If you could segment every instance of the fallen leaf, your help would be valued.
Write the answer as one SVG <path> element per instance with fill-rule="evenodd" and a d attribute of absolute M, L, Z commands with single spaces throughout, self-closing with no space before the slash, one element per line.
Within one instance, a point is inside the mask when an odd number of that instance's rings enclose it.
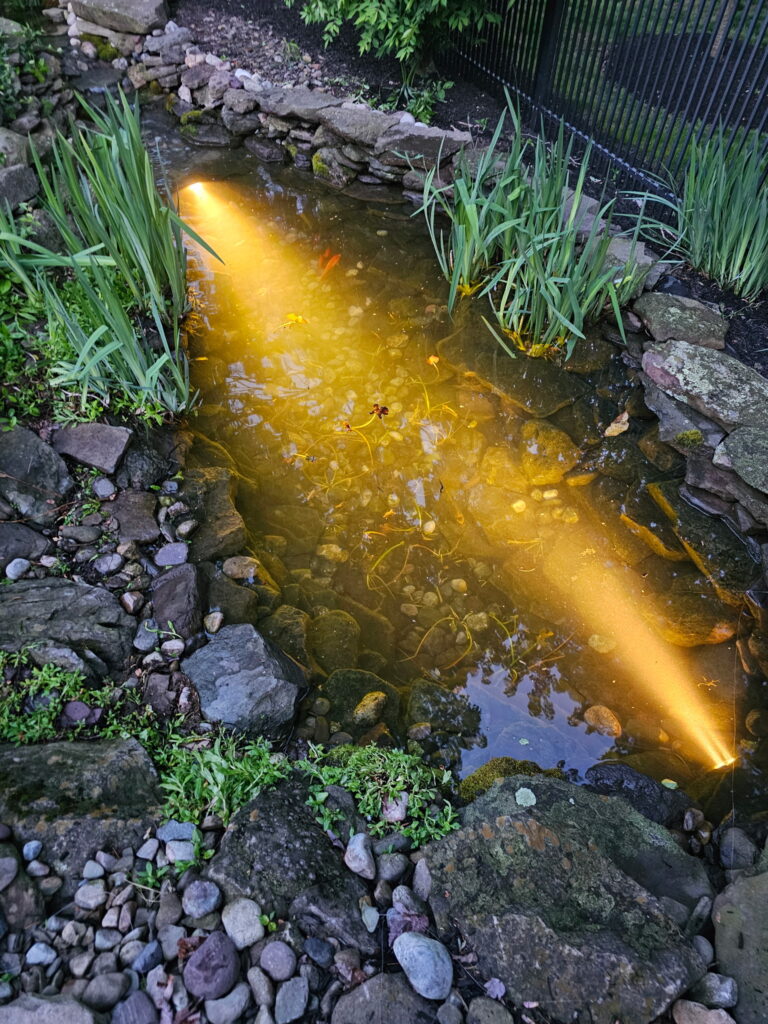
<path fill-rule="evenodd" d="M 494 977 L 488 980 L 484 986 L 486 992 L 489 998 L 499 1000 L 503 999 L 503 998 L 506 993 L 506 987 L 500 979 Z"/>
<path fill-rule="evenodd" d="M 629 415 L 626 411 L 618 415 L 604 431 L 604 437 L 612 437 L 617 436 L 629 429 Z"/>

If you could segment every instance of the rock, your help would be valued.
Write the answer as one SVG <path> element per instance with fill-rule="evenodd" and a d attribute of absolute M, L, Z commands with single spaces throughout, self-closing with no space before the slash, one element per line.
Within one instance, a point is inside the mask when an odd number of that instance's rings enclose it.
<path fill-rule="evenodd" d="M 309 988 L 307 979 L 303 977 L 297 977 L 283 983 L 278 988 L 274 1009 L 275 1024 L 286 1024 L 304 1019 L 304 1014 L 309 998 Z"/>
<path fill-rule="evenodd" d="M 724 1010 L 720 1009 L 710 1010 L 702 1004 L 687 1000 L 679 1000 L 672 1006 L 672 1014 L 675 1024 L 735 1024 L 733 1017 Z"/>
<path fill-rule="evenodd" d="M 123 557 L 117 554 L 105 554 L 95 559 L 92 564 L 95 571 L 102 575 L 109 575 L 120 571 L 125 563 Z"/>
<path fill-rule="evenodd" d="M 338 719 L 345 727 L 359 731 L 354 720 L 354 711 L 369 693 L 385 693 L 387 700 L 382 712 L 382 720 L 392 731 L 397 728 L 399 715 L 400 697 L 396 688 L 373 673 L 355 669 L 339 669 L 331 674 L 325 681 L 322 688 L 323 695 L 330 701 L 333 717 Z"/>
<path fill-rule="evenodd" d="M 153 940 L 145 945 L 131 963 L 131 969 L 139 974 L 146 974 L 148 973 L 163 962 L 163 951 L 161 945 L 157 940 Z"/>
<path fill-rule="evenodd" d="M 238 950 L 245 949 L 264 938 L 265 930 L 261 920 L 261 909 L 258 904 L 248 898 L 239 898 L 227 904 L 222 912 L 222 923 L 226 932 Z"/>
<path fill-rule="evenodd" d="M 305 121 L 317 122 L 321 112 L 340 106 L 343 101 L 328 93 L 303 87 L 287 88 L 275 88 L 256 92 L 255 96 L 262 112 L 282 118 L 295 117 Z"/>
<path fill-rule="evenodd" d="M 652 337 L 660 343 L 674 339 L 682 342 L 711 349 L 724 349 L 728 324 L 724 317 L 718 312 L 696 299 L 659 292 L 647 292 L 636 301 L 633 308 Z"/>
<path fill-rule="evenodd" d="M 453 130 L 446 130 L 415 123 L 405 123 L 401 122 L 387 129 L 377 140 L 374 147 L 374 153 L 382 163 L 389 165 L 426 169 L 446 161 L 462 148 L 471 144 L 472 140 L 470 133 Z"/>
<path fill-rule="evenodd" d="M 377 975 L 340 997 L 333 1011 L 330 1024 L 380 1024 L 385 1021 L 389 1024 L 430 1024 L 434 1019 L 434 1005 L 416 993 L 411 987 L 403 974 L 382 973 Z"/>
<path fill-rule="evenodd" d="M 28 142 L 26 137 L 3 126 L 0 130 L 0 166 L 5 167 L 28 164 L 29 160 L 28 149 Z"/>
<path fill-rule="evenodd" d="M 194 862 L 196 855 L 195 846 L 193 842 L 186 840 L 177 840 L 170 840 L 166 845 L 165 850 L 166 857 L 171 864 L 179 862 Z"/>
<path fill-rule="evenodd" d="M 447 935 L 455 924 L 477 956 L 480 976 L 500 978 L 512 1002 L 537 1001 L 547 1014 L 569 1020 L 588 1008 L 596 1024 L 610 1024 L 614 1018 L 649 1022 L 704 974 L 703 964 L 657 901 L 669 896 L 691 908 L 712 890 L 703 865 L 684 854 L 665 829 L 640 816 L 620 799 L 595 795 L 582 788 L 546 776 L 519 776 L 501 780 L 461 812 L 462 829 L 422 849 L 432 878 L 430 901 L 439 935 Z M 515 795 L 522 785 L 534 792 L 535 806 L 519 806 Z M 621 983 L 631 971 L 632 986 Z M 522 880 L 510 887 L 509 878 Z"/>
<path fill-rule="evenodd" d="M 189 555 L 189 550 L 187 545 L 182 542 L 175 542 L 162 545 L 157 551 L 154 556 L 155 564 L 161 567 L 178 566 L 186 562 Z"/>
<path fill-rule="evenodd" d="M 205 1001 L 205 1011 L 210 1024 L 230 1024 L 241 1019 L 251 1003 L 251 992 L 248 984 L 240 981 L 229 994 L 219 999 Z"/>
<path fill-rule="evenodd" d="M 59 995 L 44 997 L 31 994 L 22 994 L 12 1002 L 4 1006 L 0 1006 L 0 1024 L 65 1024 L 100 1024 L 100 1020 L 93 1011 L 69 995 Z"/>
<path fill-rule="evenodd" d="M 309 650 L 323 669 L 330 674 L 337 670 L 354 668 L 357 663 L 359 650 L 360 628 L 357 622 L 349 613 L 339 610 L 331 610 L 312 619 L 307 630 L 307 645 Z"/>
<path fill-rule="evenodd" d="M 496 1001 L 487 997 L 476 997 L 470 1001 L 467 1013 L 466 1024 L 513 1024 L 513 1018 L 503 1005 Z"/>
<path fill-rule="evenodd" d="M 270 941 L 263 949 L 259 961 L 261 968 L 275 981 L 284 981 L 292 976 L 296 968 L 296 956 L 291 947 L 281 940 Z"/>
<path fill-rule="evenodd" d="M 25 959 L 26 966 L 35 965 L 40 965 L 49 966 L 57 957 L 57 953 L 49 944 L 42 942 L 35 942 L 28 950 Z"/>
<path fill-rule="evenodd" d="M 133 435 L 133 431 L 124 427 L 117 427 L 99 423 L 85 423 L 59 429 L 53 437 L 53 447 L 60 454 L 69 456 L 79 462 L 110 474 L 115 471 Z"/>
<path fill-rule="evenodd" d="M 235 947 L 229 938 L 222 932 L 214 931 L 188 959 L 183 971 L 183 981 L 188 991 L 195 997 L 207 1000 L 216 1000 L 230 992 L 239 978 L 239 961 Z"/>
<path fill-rule="evenodd" d="M 11 581 L 16 581 L 22 578 L 28 572 L 31 567 L 30 561 L 24 558 L 15 558 L 6 565 L 5 575 L 7 579 Z"/>
<path fill-rule="evenodd" d="M 691 989 L 689 994 L 692 1000 L 699 1002 L 710 1008 L 717 1008 L 726 1009 L 737 1006 L 738 1000 L 738 990 L 736 982 L 733 978 L 713 972 L 709 972 L 702 977 Z"/>
<path fill-rule="evenodd" d="M 431 681 L 419 679 L 411 686 L 408 707 L 408 722 L 429 722 L 433 729 L 463 736 L 475 736 L 480 732 L 480 710 L 476 705 L 472 705 L 465 696 L 455 694 L 450 690 Z"/>
<path fill-rule="evenodd" d="M 187 471 L 184 482 L 183 499 L 193 511 L 200 524 L 190 542 L 190 559 L 196 562 L 225 558 L 238 552 L 245 546 L 246 538 L 245 525 L 234 504 L 236 485 L 235 477 L 228 471 L 220 467 L 211 467 L 207 469 L 192 469 Z"/>
<path fill-rule="evenodd" d="M 758 856 L 758 850 L 755 844 L 745 832 L 741 829 L 735 827 L 725 829 L 720 836 L 719 841 L 721 865 L 726 869 L 742 869 L 751 868 Z"/>
<path fill-rule="evenodd" d="M 35 531 L 21 523 L 7 522 L 0 522 L 0 571 L 4 571 L 14 560 L 36 561 L 50 550 L 50 541 Z"/>
<path fill-rule="evenodd" d="M 340 189 L 346 188 L 357 177 L 357 171 L 350 167 L 347 160 L 337 149 L 330 147 L 321 147 L 313 153 L 311 160 L 312 169 L 315 175 L 334 187 Z"/>
<path fill-rule="evenodd" d="M 198 569 L 188 563 L 168 569 L 153 580 L 151 591 L 155 619 L 166 629 L 171 622 L 177 634 L 187 639 L 200 631 L 202 626 L 202 613 Z"/>
<path fill-rule="evenodd" d="M 279 606 L 274 612 L 260 623 L 260 630 L 274 645 L 303 665 L 309 665 L 309 656 L 307 650 L 307 634 L 310 618 L 308 614 L 293 606 L 284 604 Z"/>
<path fill-rule="evenodd" d="M 251 734 L 275 734 L 293 718 L 295 702 L 304 680 L 300 670 L 289 660 L 273 651 L 251 625 L 230 625 L 223 628 L 204 646 L 182 662 L 182 669 L 194 684 L 200 697 L 202 713 L 208 718 Z"/>
<path fill-rule="evenodd" d="M 130 986 L 130 976 L 124 973 L 114 972 L 105 972 L 95 976 L 88 984 L 80 997 L 85 1004 L 98 1011 L 107 1011 L 123 998 Z"/>
<path fill-rule="evenodd" d="M 531 485 L 544 486 L 561 482 L 566 473 L 576 465 L 581 454 L 565 432 L 546 421 L 528 420 L 523 425 L 520 435 L 522 443 L 521 458 L 521 468 Z"/>
<path fill-rule="evenodd" d="M 208 603 L 212 607 L 220 610 L 228 624 L 255 623 L 259 618 L 258 597 L 255 591 L 240 585 L 226 577 L 208 563 L 201 567 L 208 584 Z"/>
<path fill-rule="evenodd" d="M 137 740 L 108 739 L 91 742 L 62 742 L 30 747 L 0 747 L 0 819 L 11 825 L 16 836 L 22 840 L 41 838 L 44 844 L 46 861 L 56 873 L 66 877 L 64 896 L 73 893 L 77 877 L 96 848 L 106 849 L 140 843 L 142 835 L 160 813 L 161 798 L 153 764 Z"/>
<path fill-rule="evenodd" d="M 122 543 L 136 541 L 143 544 L 155 542 L 161 534 L 155 515 L 156 499 L 154 494 L 141 491 L 123 491 L 110 506 L 110 513 L 119 523 L 119 538 Z"/>
<path fill-rule="evenodd" d="M 643 374 L 644 399 L 649 408 L 659 417 L 659 440 L 687 456 L 701 446 L 707 449 L 715 449 L 725 435 L 724 429 L 682 402 L 671 397 L 658 387 L 647 377 Z"/>
<path fill-rule="evenodd" d="M 164 0 L 73 0 L 72 7 L 77 16 L 118 32 L 146 35 L 154 28 L 164 25 L 167 20 L 167 9 Z"/>
<path fill-rule="evenodd" d="M 40 186 L 38 177 L 31 168 L 23 165 L 18 164 L 10 167 L 0 167 L 0 204 L 13 210 L 21 204 L 29 201 L 38 194 Z"/>
<path fill-rule="evenodd" d="M 251 967 L 246 975 L 257 1006 L 273 1007 L 275 997 L 274 986 L 269 977 L 258 967 Z M 332 952 L 328 967 L 333 961 L 333 947 L 331 947 Z"/>
<path fill-rule="evenodd" d="M 584 715 L 584 720 L 586 724 L 600 734 L 606 736 L 619 737 L 622 733 L 621 723 L 615 713 L 610 709 L 603 705 L 592 705 L 585 710 Z"/>
<path fill-rule="evenodd" d="M 272 789 L 262 792 L 233 817 L 217 851 L 204 872 L 222 888 L 228 898 L 247 897 L 284 915 L 293 900 L 317 886 L 322 889 L 328 902 L 322 910 L 337 914 L 337 921 L 324 922 L 325 934 L 335 934 L 334 929 L 341 932 L 342 941 L 352 944 L 363 943 L 361 948 L 372 951 L 371 941 L 355 914 L 358 900 L 366 891 L 364 885 L 346 870 L 328 838 L 318 825 L 306 804 L 307 791 L 303 780 L 289 778 Z M 295 906 L 296 913 L 313 919 L 317 905 L 314 893 Z M 343 914 L 337 907 L 346 908 Z"/>
<path fill-rule="evenodd" d="M 11 587 L 0 588 L 0 649 L 15 651 L 31 644 L 47 641 L 66 645 L 87 660 L 90 655 L 95 655 L 113 671 L 121 671 L 127 660 L 136 623 L 121 607 L 116 597 L 103 589 L 64 579 L 20 580 Z"/>
<path fill-rule="evenodd" d="M 692 804 L 690 799 L 682 790 L 671 790 L 653 779 L 622 763 L 601 762 L 586 770 L 585 779 L 590 788 L 601 794 L 621 797 L 639 813 L 650 820 L 669 828 L 679 828 L 686 810 Z"/>
<path fill-rule="evenodd" d="M 305 940 L 304 945 L 304 952 L 317 964 L 324 969 L 328 969 L 333 962 L 335 949 L 331 944 L 320 939 L 310 937 Z"/>
<path fill-rule="evenodd" d="M 195 880 L 186 887 L 182 896 L 182 906 L 185 914 L 193 918 L 201 918 L 219 909 L 222 902 L 222 896 L 221 891 L 215 883 L 203 880 Z"/>
<path fill-rule="evenodd" d="M 745 590 L 749 588 L 759 571 L 744 546 L 725 524 L 700 512 L 681 499 L 676 481 L 664 481 L 646 484 L 649 494 L 672 523 L 673 530 L 694 563 L 708 578 L 719 598 L 724 602 L 735 607 L 741 607 Z"/>
<path fill-rule="evenodd" d="M 715 453 L 714 459 L 715 465 L 725 465 L 736 473 L 748 485 L 764 493 L 768 493 L 768 441 L 763 427 L 745 426 L 736 429 L 724 438 Z"/>
<path fill-rule="evenodd" d="M 267 163 L 284 163 L 287 155 L 285 149 L 278 143 L 272 140 L 266 139 L 262 139 L 256 136 L 251 136 L 246 138 L 244 144 L 246 149 L 262 162 Z"/>
<path fill-rule="evenodd" d="M 403 933 L 396 938 L 393 945 L 393 952 L 414 990 L 420 995 L 428 999 L 443 1000 L 449 995 L 453 980 L 453 967 L 450 955 L 443 944 L 418 932 L 412 931 Z"/>
<path fill-rule="evenodd" d="M 138 990 L 133 992 L 124 1000 L 115 1006 L 112 1015 L 111 1024 L 157 1024 L 158 1019 L 158 1012 L 146 992 Z"/>
<path fill-rule="evenodd" d="M 376 866 L 372 851 L 370 835 L 363 833 L 357 833 L 349 838 L 344 857 L 345 864 L 356 874 L 372 881 L 376 876 Z"/>
<path fill-rule="evenodd" d="M 715 899 L 712 916 L 715 929 L 716 961 L 721 971 L 736 980 L 739 995 L 737 1016 L 739 1024 L 760 1024 L 768 1019 L 768 961 L 763 953 L 768 946 L 768 922 L 764 910 L 768 896 L 768 872 L 752 876 L 743 875 L 732 882 Z"/>
<path fill-rule="evenodd" d="M 10 430 L 0 433 L 0 496 L 12 505 L 25 518 L 42 526 L 51 525 L 59 515 L 60 507 L 73 488 L 74 484 L 63 461 L 55 451 L 30 430 L 18 426 Z M 0 176 L 14 170 L 0 168 Z M 2 199 L 2 184 L 0 180 L 0 199 Z"/>
<path fill-rule="evenodd" d="M 0 920 L 5 928 L 17 931 L 25 931 L 37 925 L 43 915 L 43 902 L 40 890 L 33 882 L 26 872 L 22 870 L 18 852 L 11 842 L 0 842 Z"/>
<path fill-rule="evenodd" d="M 670 397 L 678 399 L 728 430 L 741 426 L 759 427 L 764 424 L 768 410 L 768 382 L 754 370 L 729 355 L 679 341 L 673 341 L 661 346 L 651 346 L 643 357 L 643 369 L 652 382 Z"/>

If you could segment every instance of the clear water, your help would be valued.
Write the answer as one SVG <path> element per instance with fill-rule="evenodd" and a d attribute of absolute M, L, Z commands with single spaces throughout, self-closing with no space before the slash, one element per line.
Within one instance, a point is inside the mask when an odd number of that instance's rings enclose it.
<path fill-rule="evenodd" d="M 443 307 L 446 293 L 425 232 L 409 206 L 340 196 L 314 184 L 309 174 L 265 167 L 245 154 L 193 151 L 163 132 L 160 156 L 178 183 L 181 211 L 221 255 L 223 264 L 205 257 L 199 266 L 200 324 L 191 339 L 195 382 L 203 401 L 193 428 L 228 449 L 241 475 L 239 503 L 256 551 L 279 551 L 289 589 L 315 613 L 334 604 L 357 615 L 362 629 L 360 662 L 407 692 L 414 678 L 427 678 L 464 697 L 481 712 L 478 735 L 459 740 L 462 775 L 497 755 L 583 770 L 603 756 L 633 755 L 648 773 L 683 781 L 733 749 L 733 730 L 744 685 L 733 643 L 687 649 L 668 644 L 650 624 L 674 588 L 710 597 L 691 563 L 664 561 L 632 537 L 618 519 L 623 496 L 648 474 L 662 476 L 625 438 L 614 474 L 539 485 L 520 477 L 521 459 L 541 454 L 525 430 L 530 417 L 504 398 L 493 377 L 527 372 L 524 357 L 509 364 L 479 318 L 486 310 L 479 300 L 451 320 Z M 618 352 L 583 379 L 588 387 L 588 404 L 627 401 L 626 373 Z M 591 727 L 587 708 L 608 707 L 622 724 L 618 738 Z M 584 449 L 571 417 L 567 410 L 552 418 Z M 391 644 L 382 648 L 380 621 L 363 612 L 378 612 L 392 627 Z M 475 354 L 485 371 L 472 374 Z"/>

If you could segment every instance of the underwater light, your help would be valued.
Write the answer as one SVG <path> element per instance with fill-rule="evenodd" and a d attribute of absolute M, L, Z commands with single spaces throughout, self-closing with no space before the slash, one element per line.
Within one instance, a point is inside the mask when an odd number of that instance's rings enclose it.
<path fill-rule="evenodd" d="M 197 195 L 202 195 L 205 190 L 205 186 L 203 182 L 199 181 L 187 185 L 187 188 L 192 192 Z"/>
<path fill-rule="evenodd" d="M 729 756 L 714 765 L 712 770 L 716 771 L 730 766 L 738 759 L 734 756 Z"/>

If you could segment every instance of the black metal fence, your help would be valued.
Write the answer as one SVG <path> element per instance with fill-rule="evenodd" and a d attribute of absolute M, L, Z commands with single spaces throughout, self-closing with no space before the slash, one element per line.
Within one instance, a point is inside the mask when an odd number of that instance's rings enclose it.
<path fill-rule="evenodd" d="M 502 94 L 507 87 L 527 120 L 537 123 L 541 115 L 549 128 L 563 118 L 571 132 L 581 139 L 593 138 L 594 166 L 616 186 L 667 191 L 657 181 L 679 181 L 693 138 L 708 139 L 723 124 L 729 147 L 756 146 L 768 155 L 768 0 L 489 0 L 489 8 L 500 15 L 499 24 L 468 31 L 453 38 L 441 61 L 447 73 L 473 80 L 490 92 Z"/>

